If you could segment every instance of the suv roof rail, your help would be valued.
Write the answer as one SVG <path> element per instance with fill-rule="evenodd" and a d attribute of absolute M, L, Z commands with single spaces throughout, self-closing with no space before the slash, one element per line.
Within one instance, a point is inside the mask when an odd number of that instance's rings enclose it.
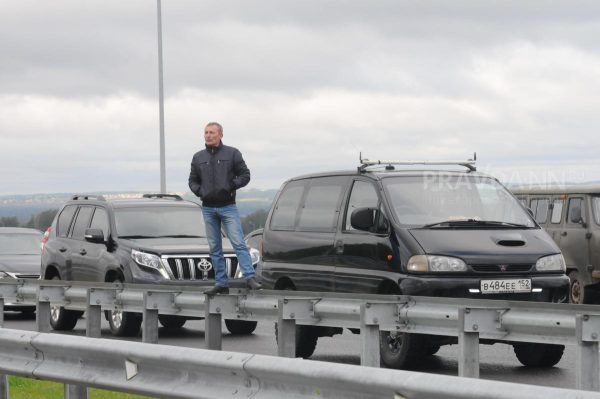
<path fill-rule="evenodd" d="M 89 200 L 106 201 L 105 197 L 102 195 L 93 195 L 81 194 L 77 194 L 79 195 L 74 195 L 72 198 L 72 200 Z"/>
<path fill-rule="evenodd" d="M 361 164 L 358 168 L 358 173 L 364 173 L 369 166 L 386 165 L 384 170 L 395 170 L 394 165 L 457 165 L 466 167 L 470 173 L 470 171 L 476 171 L 475 162 L 476 164 L 476 153 L 474 153 L 473 159 L 469 159 L 465 161 L 454 161 L 450 160 L 438 161 L 428 161 L 406 160 L 375 160 L 363 159 L 361 154 L 359 155 Z"/>
<path fill-rule="evenodd" d="M 143 194 L 142 198 L 169 198 L 173 199 L 177 201 L 183 201 L 183 199 L 180 195 L 174 194 L 153 193 L 152 193 L 150 194 Z"/>

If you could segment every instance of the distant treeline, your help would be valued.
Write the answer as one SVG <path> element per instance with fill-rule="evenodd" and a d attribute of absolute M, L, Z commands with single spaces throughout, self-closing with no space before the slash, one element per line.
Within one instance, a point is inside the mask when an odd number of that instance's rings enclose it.
<path fill-rule="evenodd" d="M 6 217 L 0 217 L 0 227 L 23 227 L 32 228 L 44 231 L 50 226 L 58 210 L 59 209 L 51 209 L 33 215 L 27 223 L 21 224 L 16 216 Z M 245 233 L 246 234 L 256 229 L 264 227 L 268 211 L 264 209 L 259 209 L 242 218 L 242 226 Z"/>

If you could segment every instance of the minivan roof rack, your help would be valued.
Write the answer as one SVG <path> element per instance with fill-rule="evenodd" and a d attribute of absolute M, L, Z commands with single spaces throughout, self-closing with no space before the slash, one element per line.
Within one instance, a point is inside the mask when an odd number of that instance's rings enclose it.
<path fill-rule="evenodd" d="M 152 193 L 150 194 L 143 194 L 142 198 L 169 198 L 173 199 L 177 201 L 183 201 L 183 199 L 180 195 L 174 194 L 153 193 Z"/>
<path fill-rule="evenodd" d="M 473 159 L 469 159 L 465 161 L 453 161 L 449 160 L 437 161 L 428 161 L 406 160 L 375 160 L 363 159 L 361 153 L 359 154 L 361 164 L 358 168 L 358 173 L 364 173 L 369 166 L 386 165 L 385 170 L 395 170 L 394 165 L 457 165 L 465 167 L 470 171 L 476 171 L 475 162 L 476 164 L 476 153 L 474 153 Z"/>
<path fill-rule="evenodd" d="M 102 195 L 93 195 L 81 194 L 77 194 L 72 197 L 72 200 L 89 200 L 106 201 L 105 197 Z"/>

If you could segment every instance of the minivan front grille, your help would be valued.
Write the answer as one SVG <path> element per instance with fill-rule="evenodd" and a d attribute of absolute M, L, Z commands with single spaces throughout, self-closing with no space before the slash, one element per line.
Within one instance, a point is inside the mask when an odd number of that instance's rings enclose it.
<path fill-rule="evenodd" d="M 214 280 L 214 268 L 210 256 L 180 255 L 170 255 L 162 257 L 163 264 L 166 268 L 171 280 Z M 227 276 L 234 277 L 237 269 L 237 258 L 234 256 L 229 256 L 225 258 L 227 271 Z"/>
<path fill-rule="evenodd" d="M 477 264 L 475 265 L 470 265 L 473 270 L 477 272 L 490 273 L 522 273 L 531 271 L 532 265 L 530 264 Z"/>

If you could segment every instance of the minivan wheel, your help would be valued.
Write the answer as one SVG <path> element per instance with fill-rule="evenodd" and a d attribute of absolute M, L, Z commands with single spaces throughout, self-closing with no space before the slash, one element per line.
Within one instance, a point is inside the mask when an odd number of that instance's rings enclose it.
<path fill-rule="evenodd" d="M 140 313 L 128 312 L 124 312 L 121 310 L 107 310 L 106 315 L 112 335 L 126 337 L 139 335 L 142 321 L 142 316 Z M 121 278 L 111 282 L 122 282 Z"/>
<path fill-rule="evenodd" d="M 380 334 L 380 354 L 382 363 L 388 368 L 403 369 L 409 368 L 412 365 L 422 356 L 426 354 L 425 347 L 423 341 L 423 337 L 417 334 L 411 334 L 407 333 L 382 331 Z"/>
<path fill-rule="evenodd" d="M 84 312 L 79 311 L 69 310 L 61 306 L 50 306 L 50 324 L 53 330 L 64 331 L 68 331 L 73 330 L 76 325 L 78 320 Z M 60 276 L 54 276 L 51 280 L 60 280 Z"/>
<path fill-rule="evenodd" d="M 585 303 L 584 290 L 585 285 L 578 271 L 572 271 L 569 273 L 570 287 L 570 302 L 576 304 L 581 304 Z"/>
<path fill-rule="evenodd" d="M 231 334 L 236 335 L 247 335 L 252 334 L 255 330 L 257 326 L 257 321 L 233 320 L 226 319 L 225 322 L 226 327 Z"/>
<path fill-rule="evenodd" d="M 562 345 L 531 343 L 521 343 L 519 344 L 513 344 L 513 349 L 519 361 L 526 367 L 542 367 L 546 368 L 555 366 L 561 359 L 564 351 L 564 346 Z"/>
<path fill-rule="evenodd" d="M 187 320 L 185 317 L 172 315 L 160 315 L 159 313 L 158 318 L 160 323 L 164 328 L 169 329 L 179 329 L 183 327 Z"/>

